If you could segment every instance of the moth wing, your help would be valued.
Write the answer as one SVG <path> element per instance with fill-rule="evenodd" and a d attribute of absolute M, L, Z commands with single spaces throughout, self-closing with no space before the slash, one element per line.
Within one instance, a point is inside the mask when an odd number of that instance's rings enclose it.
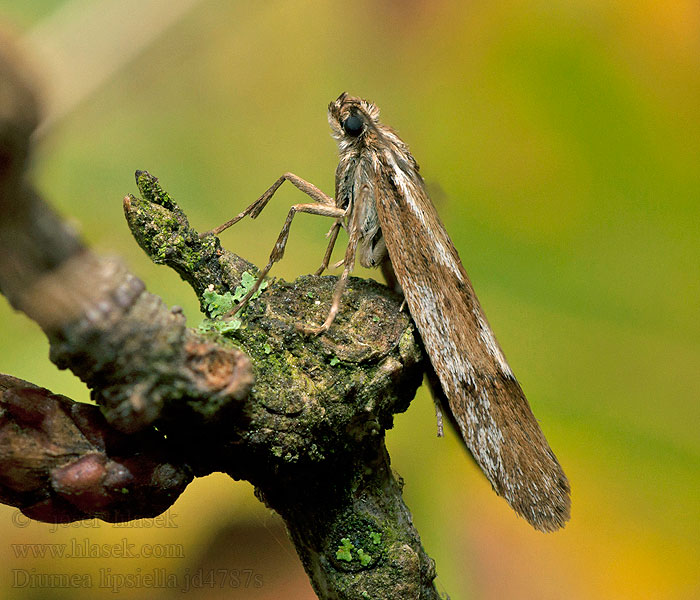
<path fill-rule="evenodd" d="M 417 172 L 410 174 L 391 165 L 383 165 L 377 173 L 374 189 L 377 212 L 391 263 L 451 411 L 466 445 L 497 493 L 505 498 L 512 508 L 539 530 L 552 531 L 562 527 L 570 516 L 570 488 L 566 476 L 549 446 L 493 334 L 458 255 L 425 190 L 423 182 Z"/>

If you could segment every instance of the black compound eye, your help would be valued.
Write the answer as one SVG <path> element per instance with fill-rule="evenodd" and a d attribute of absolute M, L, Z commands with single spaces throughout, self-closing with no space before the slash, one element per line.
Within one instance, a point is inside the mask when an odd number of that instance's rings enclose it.
<path fill-rule="evenodd" d="M 343 122 L 343 128 L 348 135 L 353 137 L 357 137 L 362 132 L 363 128 L 363 122 L 357 115 L 352 115 Z"/>

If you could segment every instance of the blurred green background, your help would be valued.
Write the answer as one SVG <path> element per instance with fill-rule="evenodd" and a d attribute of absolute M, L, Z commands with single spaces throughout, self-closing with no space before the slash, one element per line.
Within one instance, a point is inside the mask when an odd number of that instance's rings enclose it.
<path fill-rule="evenodd" d="M 500 500 L 465 454 L 454 432 L 438 440 L 431 400 L 424 389 L 387 437 L 394 467 L 405 479 L 405 497 L 428 553 L 437 561 L 438 587 L 454 599 L 700 599 L 700 113 L 700 5 L 695 1 L 507 0 L 503 2 L 390 1 L 242 2 L 203 0 L 176 21 L 48 130 L 36 149 L 33 172 L 38 188 L 68 217 L 98 252 L 121 255 L 155 294 L 184 307 L 191 324 L 199 322 L 196 300 L 175 274 L 151 265 L 131 238 L 122 216 L 121 197 L 135 190 L 133 170 L 151 170 L 202 231 L 220 223 L 248 205 L 284 171 L 291 170 L 332 194 L 337 150 L 326 125 L 325 106 L 343 90 L 371 99 L 411 147 L 492 325 L 572 485 L 572 520 L 563 532 L 545 535 L 535 532 Z M 182 576 L 211 566 L 260 573 L 263 587 L 200 585 L 196 597 L 314 598 L 278 519 L 253 498 L 251 486 L 218 475 L 195 481 L 171 510 L 175 527 L 119 528 L 99 523 L 57 530 L 20 519 L 14 509 L 0 506 L 0 593 L 6 598 L 113 597 L 104 574 L 151 573 L 155 568 Z M 2 302 L 0 306 L 0 370 L 80 400 L 89 396 L 78 380 L 51 365 L 40 329 Z M 182 550 L 173 558 L 97 560 L 23 556 L 19 544 L 120 543 L 123 538 Z M 290 204 L 303 200 L 291 186 L 282 190 L 259 220 L 243 222 L 222 236 L 225 245 L 259 264 L 264 263 Z M 301 215 L 294 225 L 286 256 L 271 274 L 289 279 L 315 270 L 325 248 L 326 220 Z M 71 27 L 54 17 L 63 0 L 0 1 L 0 19 L 21 37 L 41 26 Z M 92 586 L 48 590 L 28 576 L 49 573 L 92 574 Z M 142 584 L 121 589 L 121 597 L 173 598 L 174 591 Z M 107 21 L 99 27 L 156 28 L 160 17 L 135 11 L 132 25 Z M 92 30 L 73 36 L 76 45 L 98 32 Z M 380 273 L 357 270 L 356 274 L 381 279 Z"/>

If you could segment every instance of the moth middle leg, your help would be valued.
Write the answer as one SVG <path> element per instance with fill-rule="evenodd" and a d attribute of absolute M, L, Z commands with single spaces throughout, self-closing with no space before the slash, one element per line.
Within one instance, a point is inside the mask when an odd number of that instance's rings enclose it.
<path fill-rule="evenodd" d="M 232 311 L 227 314 L 225 318 L 231 317 L 242 309 L 259 288 L 263 280 L 274 264 L 279 261 L 283 257 L 292 221 L 296 213 L 300 212 L 331 217 L 337 219 L 339 223 L 344 216 L 346 211 L 333 205 L 308 203 L 306 204 L 296 204 L 291 207 L 282 229 L 270 255 L 268 263 L 260 273 L 254 285 L 240 301 L 238 305 Z M 337 233 L 332 238 L 326 254 L 330 256 Z"/>

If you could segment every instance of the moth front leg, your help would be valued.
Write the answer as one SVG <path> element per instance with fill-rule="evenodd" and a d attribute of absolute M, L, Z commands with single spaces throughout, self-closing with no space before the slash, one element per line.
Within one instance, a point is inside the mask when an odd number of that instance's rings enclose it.
<path fill-rule="evenodd" d="M 324 205 L 335 206 L 333 199 L 328 196 L 315 186 L 309 182 L 292 173 L 288 172 L 284 174 L 253 203 L 235 217 L 215 228 L 199 235 L 200 239 L 210 235 L 217 235 L 235 224 L 246 216 L 250 215 L 254 219 L 260 214 L 279 187 L 287 180 L 300 190 L 317 202 Z"/>
<path fill-rule="evenodd" d="M 263 269 L 254 285 L 240 301 L 236 308 L 227 314 L 224 318 L 228 318 L 234 315 L 242 309 L 259 288 L 263 280 L 274 264 L 283 257 L 292 221 L 296 213 L 300 212 L 336 218 L 340 219 L 345 215 L 345 211 L 332 205 L 322 204 L 298 204 L 291 207 L 285 222 L 265 268 Z"/>

